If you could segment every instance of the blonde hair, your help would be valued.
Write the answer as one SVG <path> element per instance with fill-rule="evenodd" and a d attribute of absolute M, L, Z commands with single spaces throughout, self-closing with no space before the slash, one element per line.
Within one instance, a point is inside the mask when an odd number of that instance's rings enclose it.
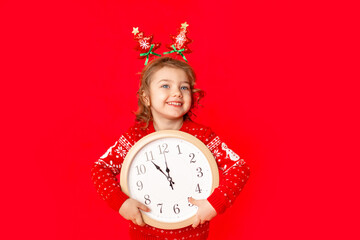
<path fill-rule="evenodd" d="M 184 120 L 189 119 L 193 114 L 192 109 L 198 104 L 200 99 L 204 97 L 204 91 L 200 89 L 195 88 L 196 76 L 194 71 L 192 67 L 187 63 L 173 58 L 167 57 L 161 57 L 152 61 L 147 65 L 144 68 L 141 73 L 139 90 L 137 91 L 138 105 L 138 109 L 135 113 L 137 121 L 141 122 L 144 124 L 143 128 L 147 128 L 152 117 L 150 106 L 147 105 L 143 97 L 143 93 L 149 94 L 150 83 L 152 75 L 161 68 L 166 67 L 170 67 L 180 69 L 184 71 L 188 79 L 190 84 L 192 101 L 191 106 L 189 112 L 184 115 Z"/>

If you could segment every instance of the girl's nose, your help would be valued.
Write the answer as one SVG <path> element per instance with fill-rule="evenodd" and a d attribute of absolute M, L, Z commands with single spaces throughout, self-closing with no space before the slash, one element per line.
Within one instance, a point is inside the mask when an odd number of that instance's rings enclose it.
<path fill-rule="evenodd" d="M 181 90 L 179 88 L 175 88 L 173 94 L 174 97 L 178 97 L 181 98 L 182 96 Z"/>

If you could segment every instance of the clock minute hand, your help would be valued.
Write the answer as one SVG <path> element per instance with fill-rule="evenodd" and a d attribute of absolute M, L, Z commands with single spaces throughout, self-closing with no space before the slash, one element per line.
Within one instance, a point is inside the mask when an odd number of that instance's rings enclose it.
<path fill-rule="evenodd" d="M 172 181 L 172 178 L 170 176 L 170 169 L 168 167 L 165 152 L 164 155 L 165 163 L 166 167 L 166 171 L 168 175 L 168 179 L 172 188 L 173 188 L 172 185 L 172 184 L 176 184 Z"/>
<path fill-rule="evenodd" d="M 170 175 L 170 169 L 168 168 L 165 152 L 164 154 L 165 163 L 166 167 L 166 171 L 168 175 L 169 177 Z"/>

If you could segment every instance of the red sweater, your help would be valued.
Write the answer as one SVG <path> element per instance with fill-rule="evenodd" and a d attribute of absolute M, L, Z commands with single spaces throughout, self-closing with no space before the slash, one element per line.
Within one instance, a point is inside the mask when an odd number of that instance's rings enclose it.
<path fill-rule="evenodd" d="M 235 153 L 209 128 L 186 119 L 180 130 L 188 133 L 196 137 L 204 143 L 210 150 L 213 154 L 218 165 L 220 178 L 219 186 L 207 199 L 214 208 L 218 214 L 223 213 L 226 208 L 230 207 L 244 186 L 249 177 L 250 171 L 246 163 Z M 127 153 L 136 142 L 143 137 L 155 131 L 151 121 L 149 127 L 144 130 L 140 128 L 140 124 L 136 123 L 124 134 L 107 151 L 94 165 L 91 171 L 93 181 L 98 193 L 114 210 L 118 211 L 123 203 L 129 197 L 121 191 L 120 184 L 116 177 L 120 172 L 122 163 Z M 148 225 L 142 227 L 135 225 L 130 220 L 130 233 L 131 239 L 159 239 L 159 237 L 166 239 L 207 239 L 209 228 L 209 222 L 203 224 L 194 229 L 190 226 L 181 229 L 173 230 L 164 230 L 155 228 Z"/>

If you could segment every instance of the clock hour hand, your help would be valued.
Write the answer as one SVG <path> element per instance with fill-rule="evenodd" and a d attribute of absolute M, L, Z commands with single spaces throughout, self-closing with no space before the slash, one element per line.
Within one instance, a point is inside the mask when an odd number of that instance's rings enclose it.
<path fill-rule="evenodd" d="M 165 175 L 165 176 L 169 182 L 170 184 L 170 186 L 173 190 L 173 186 L 174 182 L 173 182 L 171 177 L 164 173 L 160 167 L 152 161 L 151 161 L 155 166 L 157 170 L 158 170 Z"/>
<path fill-rule="evenodd" d="M 167 179 L 168 177 L 168 175 L 164 173 L 160 167 L 152 161 L 151 161 L 155 166 L 157 170 L 158 170 L 166 176 Z"/>

